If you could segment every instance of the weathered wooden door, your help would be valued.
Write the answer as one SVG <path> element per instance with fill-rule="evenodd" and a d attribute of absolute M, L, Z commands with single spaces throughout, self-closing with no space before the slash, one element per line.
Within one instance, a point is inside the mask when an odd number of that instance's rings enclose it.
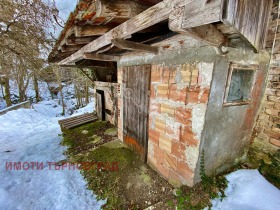
<path fill-rule="evenodd" d="M 142 66 L 123 67 L 123 124 L 124 138 L 124 142 L 140 155 L 143 161 L 146 162 L 147 160 L 148 136 L 148 112 L 150 77 L 151 65 L 144 65 Z"/>

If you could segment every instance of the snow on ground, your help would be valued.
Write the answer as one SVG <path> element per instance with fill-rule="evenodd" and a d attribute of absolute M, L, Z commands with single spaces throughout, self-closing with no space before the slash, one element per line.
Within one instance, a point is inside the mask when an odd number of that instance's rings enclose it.
<path fill-rule="evenodd" d="M 92 113 L 95 109 L 95 104 L 96 103 L 92 102 L 90 103 L 86 106 L 77 110 L 75 110 L 73 114 L 70 116 L 76 116 L 80 115 L 84 113 Z"/>
<path fill-rule="evenodd" d="M 57 135 L 61 133 L 58 123 L 59 118 L 55 117 L 61 113 L 62 107 L 53 101 L 45 101 L 38 104 L 34 105 L 34 109 L 22 109 L 11 111 L 4 115 L 0 116 L 0 205 L 0 209 L 91 209 L 100 209 L 101 202 L 97 202 L 95 197 L 92 192 L 86 189 L 86 183 L 78 170 L 59 170 L 49 169 L 47 162 L 57 162 L 66 158 L 62 153 L 66 149 L 60 145 L 61 137 Z M 6 163 L 10 162 L 33 162 L 44 163 L 44 170 L 6 170 Z"/>
<path fill-rule="evenodd" d="M 213 207 L 210 209 L 215 210 L 275 210 L 280 209 L 280 191 L 276 187 L 271 184 L 256 170 L 239 170 L 226 176 L 227 180 L 229 181 L 227 189 L 225 191 L 226 198 L 221 201 L 217 199 L 212 200 Z"/>

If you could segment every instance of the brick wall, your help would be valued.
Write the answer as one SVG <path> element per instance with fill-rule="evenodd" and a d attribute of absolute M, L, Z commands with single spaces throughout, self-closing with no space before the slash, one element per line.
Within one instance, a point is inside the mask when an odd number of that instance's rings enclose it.
<path fill-rule="evenodd" d="M 275 32 L 277 30 L 276 42 L 275 45 L 276 47 L 273 55 L 272 60 L 268 74 L 268 82 L 265 94 L 264 102 L 263 102 L 261 111 L 258 117 L 257 123 L 255 129 L 257 138 L 258 138 L 264 141 L 280 148 L 280 79 L 280 50 L 278 49 L 280 45 L 280 27 L 277 29 L 278 5 L 275 3 L 273 7 L 269 27 L 267 39 L 267 50 L 271 50 L 274 38 Z"/>
<path fill-rule="evenodd" d="M 191 64 L 187 64 L 174 66 L 152 65 L 151 76 L 151 90 L 149 114 L 149 130 L 148 153 L 148 163 L 164 177 L 175 184 L 180 184 L 193 185 L 194 174 L 199 154 L 199 149 L 200 135 L 203 128 L 205 112 L 208 100 L 213 68 L 213 64 L 205 63 Z"/>

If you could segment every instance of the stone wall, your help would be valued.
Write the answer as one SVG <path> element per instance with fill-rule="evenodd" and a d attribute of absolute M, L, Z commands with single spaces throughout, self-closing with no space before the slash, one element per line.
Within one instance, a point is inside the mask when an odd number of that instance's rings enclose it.
<path fill-rule="evenodd" d="M 260 114 L 259 114 L 257 122 L 255 129 L 256 133 L 255 142 L 259 139 L 268 146 L 272 145 L 276 147 L 280 148 L 280 49 L 279 51 L 280 41 L 279 39 L 280 35 L 280 25 L 277 29 L 278 5 L 278 1 L 275 1 L 272 11 L 272 14 L 270 20 L 268 33 L 267 38 L 267 50 L 271 52 L 276 30 L 277 30 L 276 38 L 275 46 L 274 51 L 267 78 L 267 85 L 265 95 Z M 280 19 L 278 23 L 280 24 Z"/>

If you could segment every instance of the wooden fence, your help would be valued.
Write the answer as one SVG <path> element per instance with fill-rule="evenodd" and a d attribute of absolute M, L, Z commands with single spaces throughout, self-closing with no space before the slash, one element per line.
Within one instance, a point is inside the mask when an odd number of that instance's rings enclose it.
<path fill-rule="evenodd" d="M 21 103 L 5 108 L 5 109 L 0 110 L 0 115 L 3 115 L 10 111 L 15 110 L 22 108 L 30 109 L 31 108 L 31 104 L 30 101 L 26 101 Z"/>

